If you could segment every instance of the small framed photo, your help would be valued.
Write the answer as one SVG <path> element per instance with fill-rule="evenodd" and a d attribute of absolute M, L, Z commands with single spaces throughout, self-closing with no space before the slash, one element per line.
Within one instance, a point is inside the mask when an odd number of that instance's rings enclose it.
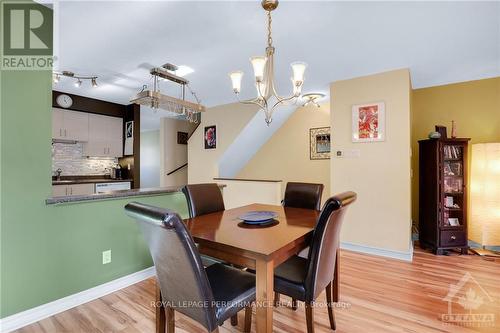
<path fill-rule="evenodd" d="M 448 224 L 451 226 L 460 226 L 459 221 L 459 219 L 457 218 L 448 218 Z"/>
<path fill-rule="evenodd" d="M 310 128 L 310 159 L 313 160 L 330 159 L 331 144 L 330 127 L 323 127 L 319 128 Z"/>
<path fill-rule="evenodd" d="M 353 105 L 352 108 L 352 142 L 366 142 L 385 141 L 385 102 L 378 102 L 376 103 Z"/>
<path fill-rule="evenodd" d="M 216 149 L 217 145 L 217 132 L 216 125 L 210 125 L 212 126 L 208 126 L 204 127 L 204 148 L 207 149 Z"/>
<path fill-rule="evenodd" d="M 188 143 L 188 133 L 186 132 L 177 132 L 177 142 L 178 144 L 187 145 Z"/>
<path fill-rule="evenodd" d="M 134 121 L 128 121 L 127 123 L 126 121 L 125 127 L 126 131 L 125 132 L 125 137 L 126 139 L 133 138 L 133 127 Z"/>

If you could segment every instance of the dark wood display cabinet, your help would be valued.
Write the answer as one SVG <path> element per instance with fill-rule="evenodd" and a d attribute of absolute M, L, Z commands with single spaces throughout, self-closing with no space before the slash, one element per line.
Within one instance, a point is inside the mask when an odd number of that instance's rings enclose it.
<path fill-rule="evenodd" d="M 454 139 L 431 139 L 419 141 L 419 239 L 421 247 L 432 249 L 435 254 L 443 254 L 446 250 L 461 249 L 462 254 L 468 254 L 467 221 L 467 198 L 468 146 L 469 138 L 458 138 Z"/>

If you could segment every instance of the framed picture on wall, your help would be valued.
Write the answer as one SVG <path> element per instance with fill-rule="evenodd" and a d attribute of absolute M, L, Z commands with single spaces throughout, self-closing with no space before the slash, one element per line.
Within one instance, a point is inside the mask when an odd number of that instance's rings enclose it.
<path fill-rule="evenodd" d="M 216 125 L 210 125 L 212 126 L 208 126 L 204 127 L 204 148 L 207 149 L 216 149 L 217 145 L 217 134 Z"/>
<path fill-rule="evenodd" d="M 188 132 L 179 132 L 181 131 L 177 132 L 177 142 L 178 144 L 187 145 L 188 143 Z"/>
<path fill-rule="evenodd" d="M 329 159 L 330 155 L 331 145 L 330 127 L 323 127 L 319 128 L 310 128 L 310 160 L 316 160 Z"/>
<path fill-rule="evenodd" d="M 352 142 L 366 142 L 385 141 L 385 103 L 383 102 L 376 103 L 353 105 L 352 110 Z"/>

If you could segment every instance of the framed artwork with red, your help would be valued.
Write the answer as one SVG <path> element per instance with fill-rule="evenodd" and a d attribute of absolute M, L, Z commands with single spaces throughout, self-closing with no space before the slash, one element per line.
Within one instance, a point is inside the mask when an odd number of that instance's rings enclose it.
<path fill-rule="evenodd" d="M 352 110 L 352 142 L 366 142 L 385 141 L 385 102 L 378 102 L 376 103 L 363 104 L 357 105 L 353 105 Z"/>
<path fill-rule="evenodd" d="M 204 127 L 204 148 L 207 149 L 216 149 L 217 145 L 217 134 L 216 125 L 210 125 L 212 126 L 208 126 Z"/>

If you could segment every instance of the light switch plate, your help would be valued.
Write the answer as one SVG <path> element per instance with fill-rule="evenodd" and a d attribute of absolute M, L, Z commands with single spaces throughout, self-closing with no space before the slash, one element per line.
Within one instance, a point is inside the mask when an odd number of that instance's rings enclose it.
<path fill-rule="evenodd" d="M 107 250 L 102 252 L 102 264 L 106 264 L 111 263 L 111 250 Z"/>
<path fill-rule="evenodd" d="M 359 149 L 338 149 L 340 150 L 336 150 L 334 156 L 337 158 L 359 158 L 361 154 Z"/>

